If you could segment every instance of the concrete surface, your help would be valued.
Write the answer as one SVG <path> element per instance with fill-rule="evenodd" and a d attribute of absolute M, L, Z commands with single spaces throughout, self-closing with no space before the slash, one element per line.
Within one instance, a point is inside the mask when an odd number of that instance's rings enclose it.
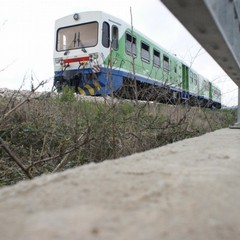
<path fill-rule="evenodd" d="M 107 161 L 97 164 L 90 164 L 58 174 L 44 176 L 31 181 L 25 181 L 11 187 L 6 187 L 0 190 L 0 240 L 67 240 L 88 240 L 92 239 L 113 240 L 135 239 L 140 240 L 158 239 L 191 240 L 217 240 L 226 239 L 230 240 L 239 239 L 240 235 L 240 129 L 222 129 L 199 137 L 185 140 L 156 149 L 117 160 Z"/>

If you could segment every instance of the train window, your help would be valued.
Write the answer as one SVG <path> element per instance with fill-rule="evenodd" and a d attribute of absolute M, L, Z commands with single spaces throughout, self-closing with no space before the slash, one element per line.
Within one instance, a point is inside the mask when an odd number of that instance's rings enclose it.
<path fill-rule="evenodd" d="M 108 23 L 107 22 L 103 22 L 102 29 L 102 45 L 107 48 L 110 46 L 110 28 Z"/>
<path fill-rule="evenodd" d="M 150 49 L 149 45 L 143 42 L 141 42 L 141 56 L 142 60 L 149 63 L 150 61 Z"/>
<path fill-rule="evenodd" d="M 128 33 L 126 33 L 126 43 L 125 41 L 126 47 L 126 52 L 131 55 L 136 56 L 137 51 L 136 42 L 136 37 L 135 37 Z"/>
<path fill-rule="evenodd" d="M 209 91 L 209 83 L 206 81 L 204 81 L 204 85 L 205 91 Z"/>
<path fill-rule="evenodd" d="M 164 71 L 168 71 L 167 72 L 170 70 L 169 65 L 169 58 L 168 57 L 164 55 L 163 58 L 163 67 Z"/>
<path fill-rule="evenodd" d="M 114 25 L 112 27 L 112 48 L 115 50 L 119 49 L 118 48 L 118 39 L 119 35 L 118 32 L 118 27 Z"/>
<path fill-rule="evenodd" d="M 84 49 L 84 48 L 96 46 L 98 41 L 98 23 L 96 22 L 88 22 L 90 23 L 86 23 L 58 29 L 57 34 L 57 41 L 56 45 L 57 51 L 65 51 L 75 49 Z"/>
<path fill-rule="evenodd" d="M 157 67 L 160 67 L 160 52 L 154 49 L 153 52 L 153 65 Z"/>
<path fill-rule="evenodd" d="M 190 70 L 190 83 L 193 83 L 193 74 Z"/>
<path fill-rule="evenodd" d="M 194 85 L 197 86 L 198 78 L 197 74 L 194 74 Z"/>

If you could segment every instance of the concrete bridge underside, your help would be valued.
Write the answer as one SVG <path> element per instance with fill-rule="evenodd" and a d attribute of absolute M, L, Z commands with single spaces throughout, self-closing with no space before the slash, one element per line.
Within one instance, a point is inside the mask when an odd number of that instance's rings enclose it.
<path fill-rule="evenodd" d="M 237 125 L 240 125 L 240 50 L 240 2 L 236 0 L 165 0 L 161 0 L 166 6 L 208 52 L 236 84 L 239 88 L 238 93 L 238 116 Z"/>
<path fill-rule="evenodd" d="M 240 4 L 231 0 L 181 0 L 161 0 L 168 8 L 198 41 L 208 52 L 238 86 L 240 88 L 240 50 Z"/>

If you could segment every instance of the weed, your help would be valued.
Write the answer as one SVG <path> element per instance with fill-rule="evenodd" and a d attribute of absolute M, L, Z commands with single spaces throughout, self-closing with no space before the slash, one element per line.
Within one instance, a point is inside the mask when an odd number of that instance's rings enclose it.
<path fill-rule="evenodd" d="M 22 105 L 1 121 L 0 128 L 0 135 L 4 142 L 21 162 L 24 168 L 32 177 L 74 167 L 91 162 L 98 162 L 108 159 L 112 159 L 128 155 L 136 152 L 143 151 L 177 141 L 188 137 L 197 136 L 206 132 L 225 127 L 235 122 L 236 117 L 236 113 L 232 111 L 220 110 L 213 111 L 196 107 L 192 108 L 181 105 L 177 106 L 153 103 L 140 103 L 136 104 L 135 101 L 105 101 L 101 102 L 93 101 L 87 101 L 83 99 L 77 100 L 72 91 L 65 89 L 63 93 L 56 98 L 41 98 L 33 99 Z M 1 160 L 0 175 L 0 186 L 13 184 L 28 177 L 11 158 L 8 153 L 1 148 L 0 153 Z M 2 114 L 19 103 L 16 99 L 10 105 L 8 101 L 0 99 L 0 110 Z"/>

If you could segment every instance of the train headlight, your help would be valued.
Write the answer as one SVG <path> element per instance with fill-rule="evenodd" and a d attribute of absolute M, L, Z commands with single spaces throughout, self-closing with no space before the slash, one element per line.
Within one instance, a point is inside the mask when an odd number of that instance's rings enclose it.
<path fill-rule="evenodd" d="M 61 63 L 62 58 L 55 58 L 55 63 L 57 64 Z"/>
<path fill-rule="evenodd" d="M 75 21 L 79 20 L 80 17 L 78 13 L 75 13 L 73 16 L 73 18 Z"/>
<path fill-rule="evenodd" d="M 98 53 L 94 53 L 89 55 L 91 63 L 93 60 L 97 60 L 99 56 Z"/>
<path fill-rule="evenodd" d="M 94 53 L 93 56 L 94 59 L 98 59 L 98 53 Z"/>

